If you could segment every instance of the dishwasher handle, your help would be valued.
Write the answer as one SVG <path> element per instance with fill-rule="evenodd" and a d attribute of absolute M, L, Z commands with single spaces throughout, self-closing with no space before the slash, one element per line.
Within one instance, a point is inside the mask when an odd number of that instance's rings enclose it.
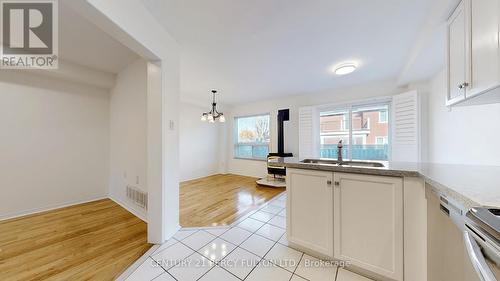
<path fill-rule="evenodd" d="M 479 246 L 475 240 L 468 231 L 464 231 L 464 241 L 467 252 L 471 262 L 475 270 L 479 276 L 481 281 L 498 281 L 494 275 L 486 262 Z"/>

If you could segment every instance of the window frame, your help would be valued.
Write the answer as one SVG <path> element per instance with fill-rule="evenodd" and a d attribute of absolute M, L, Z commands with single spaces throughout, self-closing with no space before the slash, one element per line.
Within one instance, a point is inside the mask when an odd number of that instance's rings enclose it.
<path fill-rule="evenodd" d="M 382 145 L 389 144 L 389 142 L 388 137 L 383 137 L 377 136 L 375 141 L 377 145 Z M 378 143 L 378 139 L 379 141 L 381 138 L 382 142 L 383 143 Z"/>
<path fill-rule="evenodd" d="M 385 124 L 389 122 L 389 110 L 384 114 L 386 114 L 385 119 L 384 121 L 381 121 L 382 117 L 381 119 L 381 112 L 379 112 L 379 116 L 378 123 L 381 124 Z"/>
<path fill-rule="evenodd" d="M 268 149 L 268 153 L 270 152 L 271 148 L 271 143 L 272 139 L 271 134 L 271 122 L 272 122 L 271 118 L 271 114 L 270 112 L 266 112 L 266 113 L 255 114 L 234 116 L 233 119 L 233 145 L 232 143 L 233 148 L 232 152 L 233 156 L 233 159 L 241 160 L 262 161 L 266 161 L 267 163 L 267 154 L 265 158 L 245 157 L 241 157 L 236 155 L 236 147 L 240 145 L 244 145 L 238 142 L 238 119 L 264 116 L 268 116 L 269 118 L 269 124 L 270 136 L 269 141 L 267 145 Z M 261 145 L 264 146 L 266 145 Z"/>
<path fill-rule="evenodd" d="M 391 116 L 392 98 L 384 98 L 380 99 L 376 99 L 367 101 L 362 101 L 350 103 L 325 105 L 317 107 L 319 117 L 321 117 L 321 112 L 335 111 L 346 110 L 349 116 L 349 133 L 348 155 L 345 157 L 352 160 L 361 160 L 352 158 L 353 153 L 352 149 L 353 141 L 353 120 L 352 115 L 354 109 L 372 106 L 387 106 L 387 122 L 382 123 L 388 125 L 388 129 L 387 144 L 388 145 L 387 160 L 370 160 L 373 161 L 391 161 L 392 157 L 392 127 Z M 320 149 L 321 145 L 321 137 L 317 139 L 319 139 L 318 150 Z M 316 133 L 320 136 L 320 130 Z"/>

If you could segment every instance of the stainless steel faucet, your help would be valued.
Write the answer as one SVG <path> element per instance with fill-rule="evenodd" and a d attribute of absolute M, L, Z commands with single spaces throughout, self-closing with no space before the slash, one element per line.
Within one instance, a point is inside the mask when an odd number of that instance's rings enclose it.
<path fill-rule="evenodd" d="M 337 148 L 338 149 L 337 152 L 338 158 L 337 160 L 340 165 L 343 163 L 343 158 L 342 154 L 343 142 L 341 139 L 338 143 Z"/>

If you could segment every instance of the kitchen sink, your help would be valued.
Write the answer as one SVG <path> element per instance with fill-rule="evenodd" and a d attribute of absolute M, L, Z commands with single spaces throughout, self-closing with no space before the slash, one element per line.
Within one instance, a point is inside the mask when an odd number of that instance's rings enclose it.
<path fill-rule="evenodd" d="M 378 167 L 380 168 L 385 167 L 384 164 L 377 162 L 371 162 L 353 161 L 346 161 L 341 164 L 343 166 L 348 166 L 367 167 Z"/>
<path fill-rule="evenodd" d="M 364 167 L 381 168 L 385 167 L 383 163 L 378 162 L 358 161 L 344 161 L 341 163 L 336 160 L 326 159 L 305 159 L 299 162 L 301 162 L 306 164 L 310 164 L 331 165 L 343 166 L 360 167 Z"/>
<path fill-rule="evenodd" d="M 338 165 L 339 163 L 339 162 L 335 160 L 323 159 L 305 159 L 301 161 L 300 162 L 308 164 L 321 164 L 334 165 Z"/>

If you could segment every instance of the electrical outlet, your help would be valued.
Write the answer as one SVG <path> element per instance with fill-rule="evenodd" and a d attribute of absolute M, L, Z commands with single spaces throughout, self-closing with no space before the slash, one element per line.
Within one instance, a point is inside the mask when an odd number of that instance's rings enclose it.
<path fill-rule="evenodd" d="M 174 130 L 174 121 L 172 120 L 169 121 L 169 126 L 170 130 Z"/>
<path fill-rule="evenodd" d="M 136 176 L 136 184 L 139 184 L 139 176 Z"/>
<path fill-rule="evenodd" d="M 123 174 L 124 179 L 128 178 L 127 177 L 127 173 L 125 170 Z"/>

